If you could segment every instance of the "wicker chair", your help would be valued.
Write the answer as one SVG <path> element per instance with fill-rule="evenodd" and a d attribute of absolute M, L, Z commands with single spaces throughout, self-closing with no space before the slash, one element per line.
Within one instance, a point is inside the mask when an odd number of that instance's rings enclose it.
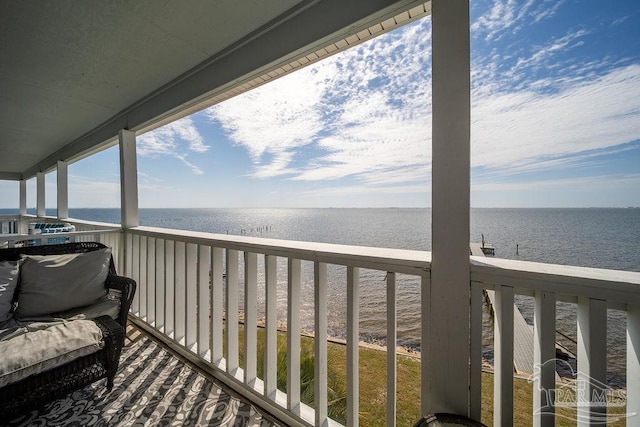
<path fill-rule="evenodd" d="M 112 258 L 106 284 L 111 297 L 119 299 L 120 309 L 117 321 L 107 316 L 101 316 L 94 320 L 103 333 L 104 346 L 100 351 L 81 357 L 59 367 L 28 377 L 23 380 L 0 388 L 0 423 L 6 422 L 28 411 L 36 408 L 101 379 L 107 378 L 107 389 L 111 392 L 124 340 L 128 313 L 136 288 L 136 282 L 126 277 L 117 276 Z M 37 246 L 20 248 L 0 249 L 0 261 L 20 259 L 20 255 L 54 255 L 87 252 L 105 248 L 103 244 L 95 242 L 79 242 L 66 244 Z"/>

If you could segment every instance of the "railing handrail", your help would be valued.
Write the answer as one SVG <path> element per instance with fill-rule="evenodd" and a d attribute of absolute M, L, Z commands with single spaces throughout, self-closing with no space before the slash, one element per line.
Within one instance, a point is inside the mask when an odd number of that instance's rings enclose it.
<path fill-rule="evenodd" d="M 269 239 L 256 237 L 238 236 L 140 226 L 126 231 L 150 237 L 179 240 L 188 243 L 218 247 L 229 249 L 296 259 L 346 266 L 350 266 L 417 275 L 423 275 L 430 270 L 431 252 L 400 249 L 343 245 L 325 243 Z"/>
<path fill-rule="evenodd" d="M 18 235 L 13 236 L 9 235 L 4 236 L 1 240 L 12 242 L 18 242 L 34 240 L 48 239 L 61 238 L 91 235 L 96 235 L 114 233 L 121 233 L 123 229 L 117 228 L 112 228 L 110 229 L 100 229 L 84 231 L 65 232 L 40 234 Z"/>
<path fill-rule="evenodd" d="M 236 250 L 287 257 L 310 261 L 324 262 L 330 264 L 361 267 L 393 272 L 421 275 L 430 270 L 431 252 L 423 251 L 356 246 L 313 242 L 294 241 L 256 237 L 229 235 L 141 226 L 130 229 L 129 231 L 150 237 L 175 239 L 189 243 L 208 245 Z M 553 291 L 561 295 L 578 296 L 604 300 L 613 303 L 623 304 L 627 303 L 640 304 L 640 273 L 634 272 L 523 261 L 498 258 L 476 257 L 470 257 L 472 282 L 478 282 L 491 285 L 506 285 L 531 290 Z"/>
<path fill-rule="evenodd" d="M 67 218 L 60 221 L 68 222 L 75 225 L 84 225 L 88 226 L 106 228 L 111 229 L 116 228 L 120 228 L 119 224 L 110 223 L 94 221 L 84 220 L 72 218 Z"/>
<path fill-rule="evenodd" d="M 583 297 L 602 300 L 612 303 L 625 304 L 640 304 L 640 272 L 634 272 L 533 262 L 496 258 L 479 257 L 471 256 L 471 281 L 492 287 L 496 285 L 502 285 L 536 291 L 546 291 L 573 297 Z"/>

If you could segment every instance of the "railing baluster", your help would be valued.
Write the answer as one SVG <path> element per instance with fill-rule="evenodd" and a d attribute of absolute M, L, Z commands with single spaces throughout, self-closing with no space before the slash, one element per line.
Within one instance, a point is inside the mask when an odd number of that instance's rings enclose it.
<path fill-rule="evenodd" d="M 245 383 L 253 385 L 257 377 L 257 254 L 250 252 L 245 252 L 245 280 L 244 335 L 244 357 L 245 361 L 244 378 Z"/>
<path fill-rule="evenodd" d="M 140 236 L 139 253 L 139 261 L 140 265 L 139 270 L 139 281 L 140 303 L 140 316 L 143 320 L 147 321 L 147 269 L 148 268 L 146 260 L 147 260 L 147 236 Z"/>
<path fill-rule="evenodd" d="M 137 281 L 139 278 L 139 235 L 134 235 L 128 234 L 127 268 L 127 275 Z M 138 288 L 134 295 L 132 303 L 131 312 L 135 315 L 139 317 L 139 298 L 140 290 Z"/>
<path fill-rule="evenodd" d="M 226 329 L 227 353 L 226 362 L 227 372 L 234 376 L 239 366 L 238 353 L 238 267 L 238 250 L 227 249 L 227 267 L 226 307 Z"/>
<path fill-rule="evenodd" d="M 470 329 L 470 344 L 471 348 L 470 355 L 470 417 L 476 420 L 480 420 L 481 416 L 482 368 L 482 328 L 483 324 L 482 319 L 483 314 L 482 310 L 483 304 L 483 290 L 480 283 L 472 283 L 470 292 L 471 304 Z"/>
<path fill-rule="evenodd" d="M 147 263 L 146 267 L 147 271 L 146 276 L 147 280 L 147 323 L 154 326 L 156 325 L 155 300 L 155 288 L 156 290 L 155 275 L 156 270 L 155 261 L 155 238 L 149 237 L 147 240 Z"/>
<path fill-rule="evenodd" d="M 426 307 L 431 307 L 431 284 L 430 275 L 425 274 L 421 278 L 421 304 L 422 308 L 421 313 L 421 375 L 420 386 L 421 412 L 424 416 L 428 413 L 434 399 L 429 386 L 429 381 L 431 381 L 429 369 L 429 351 L 428 346 L 431 339 L 431 314 Z"/>
<path fill-rule="evenodd" d="M 157 238 L 155 244 L 155 304 L 156 324 L 156 328 L 166 333 L 165 322 L 165 312 L 166 308 L 165 299 L 165 243 L 164 239 Z"/>
<path fill-rule="evenodd" d="M 185 346 L 185 328 L 186 284 L 185 259 L 186 243 L 178 241 L 175 242 L 174 255 L 174 319 L 175 325 L 174 340 Z"/>
<path fill-rule="evenodd" d="M 176 339 L 175 324 L 175 306 L 176 302 L 175 297 L 175 241 L 171 240 L 166 240 L 165 243 L 165 332 L 170 338 Z"/>
<path fill-rule="evenodd" d="M 359 420 L 359 269 L 348 265 L 347 270 L 347 426 L 358 426 Z"/>
<path fill-rule="evenodd" d="M 556 297 L 554 293 L 548 292 L 536 291 L 535 296 L 534 327 L 534 346 L 533 407 L 534 426 L 555 426 L 554 402 L 552 393 L 555 388 L 555 376 L 556 372 L 555 353 L 556 314 L 555 316 Z"/>
<path fill-rule="evenodd" d="M 210 277 L 209 279 L 211 255 L 209 246 L 199 245 L 198 250 L 198 302 L 197 306 L 198 326 L 197 350 L 199 355 L 206 360 L 210 360 L 210 332 L 209 328 L 210 322 L 209 320 L 210 316 Z"/>
<path fill-rule="evenodd" d="M 577 348 L 577 381 L 576 386 L 577 392 L 577 412 L 578 426 L 589 426 L 596 423 L 601 423 L 601 418 L 606 415 L 606 400 L 603 401 L 606 384 L 606 334 L 607 324 L 606 301 L 580 297 L 578 301 Z"/>
<path fill-rule="evenodd" d="M 264 371 L 265 391 L 265 395 L 272 400 L 275 400 L 277 387 L 277 294 L 277 256 L 265 255 L 265 262 L 265 344 Z"/>
<path fill-rule="evenodd" d="M 287 327 L 287 408 L 296 415 L 300 415 L 300 349 L 301 345 L 300 332 L 300 304 L 301 272 L 301 260 L 288 257 L 288 302 Z"/>
<path fill-rule="evenodd" d="M 513 381 L 514 369 L 513 365 L 514 337 L 514 291 L 512 287 L 504 286 L 496 286 L 495 292 L 494 325 L 494 426 L 509 426 L 513 424 Z"/>
<path fill-rule="evenodd" d="M 397 343 L 397 307 L 396 284 L 396 274 L 392 272 L 387 272 L 387 336 L 386 340 L 387 352 L 387 406 L 386 423 L 387 427 L 394 427 L 396 424 L 397 400 L 397 353 L 396 349 Z"/>
<path fill-rule="evenodd" d="M 215 365 L 219 366 L 223 358 L 223 328 L 224 318 L 223 281 L 223 258 L 224 254 L 222 248 L 212 248 L 211 253 L 211 295 L 212 315 L 211 324 L 212 330 L 211 339 L 212 361 Z"/>
<path fill-rule="evenodd" d="M 626 413 L 629 414 L 635 413 L 639 418 L 640 410 L 640 381 L 636 380 L 640 377 L 640 305 L 627 305 L 627 362 L 626 375 L 627 381 L 626 385 L 627 389 Z M 636 379 L 630 381 L 629 379 Z"/>
<path fill-rule="evenodd" d="M 327 380 L 328 371 L 327 370 L 327 263 L 314 262 L 314 306 L 315 317 L 314 322 L 315 332 L 314 387 L 314 397 L 316 425 L 320 426 L 324 426 L 328 421 L 327 405 L 328 401 L 327 396 L 328 391 Z"/>
<path fill-rule="evenodd" d="M 197 299 L 198 285 L 197 281 L 198 273 L 197 263 L 198 259 L 198 248 L 196 244 L 188 243 L 186 246 L 186 262 L 185 266 L 186 276 L 186 283 L 185 290 L 186 294 L 185 319 L 185 337 L 186 347 L 193 352 L 197 352 Z"/>

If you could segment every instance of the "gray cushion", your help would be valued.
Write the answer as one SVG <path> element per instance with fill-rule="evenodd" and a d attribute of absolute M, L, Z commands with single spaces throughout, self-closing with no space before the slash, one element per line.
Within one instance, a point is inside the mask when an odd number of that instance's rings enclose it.
<path fill-rule="evenodd" d="M 96 352 L 104 346 L 102 333 L 99 327 L 92 320 L 76 320 L 59 324 L 54 324 L 46 328 L 19 335 L 14 338 L 0 341 L 0 383 L 0 387 L 19 381 L 27 377 L 56 367 L 83 356 Z"/>
<path fill-rule="evenodd" d="M 19 270 L 19 261 L 2 261 L 0 264 L 0 323 L 5 321 L 12 317 L 11 313 L 12 301 L 18 280 Z"/>
<path fill-rule="evenodd" d="M 19 317 L 30 317 L 60 312 L 88 305 L 97 301 L 108 293 L 104 283 L 108 274 L 111 252 L 110 248 L 106 248 L 86 253 L 42 256 L 25 256 L 21 267 L 20 280 L 20 289 L 18 297 L 18 304 L 15 314 Z"/>
<path fill-rule="evenodd" d="M 32 325 L 36 323 L 47 322 L 69 321 L 81 319 L 87 319 L 92 320 L 104 315 L 108 315 L 115 320 L 118 318 L 120 305 L 119 301 L 112 299 L 107 295 L 90 305 L 71 309 L 63 312 L 47 314 L 36 316 L 21 317 L 18 319 L 21 324 L 25 325 L 27 324 Z"/>

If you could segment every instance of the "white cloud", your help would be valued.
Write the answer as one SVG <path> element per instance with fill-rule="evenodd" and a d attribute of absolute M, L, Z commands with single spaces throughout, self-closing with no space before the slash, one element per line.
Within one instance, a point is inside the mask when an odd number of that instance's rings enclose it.
<path fill-rule="evenodd" d="M 494 168 L 521 168 L 551 157 L 572 155 L 592 150 L 609 148 L 636 140 L 640 134 L 640 65 L 634 65 L 615 70 L 595 80 L 577 83 L 557 93 L 541 94 L 531 91 L 501 94 L 482 98 L 473 103 L 472 114 L 473 165 Z"/>
<path fill-rule="evenodd" d="M 471 29 L 473 33 L 479 35 L 484 34 L 486 40 L 498 39 L 504 36 L 507 31 L 514 32 L 518 30 L 524 18 L 528 16 L 535 3 L 535 0 L 529 0 L 523 4 L 515 0 L 495 0 L 490 8 L 472 24 Z"/>
<path fill-rule="evenodd" d="M 574 42 L 575 40 L 583 37 L 589 34 L 586 30 L 581 29 L 576 31 L 571 32 L 564 36 L 553 40 L 546 46 L 538 47 L 530 57 L 526 58 L 520 58 L 514 68 L 516 70 L 521 68 L 524 66 L 540 66 L 544 64 L 544 61 L 559 51 L 565 51 L 573 47 L 580 46 L 583 42 L 580 41 Z"/>
<path fill-rule="evenodd" d="M 316 181 L 353 176 L 361 180 L 372 182 L 377 174 L 388 174 L 391 168 L 403 173 L 397 168 L 413 164 L 427 167 L 430 161 L 430 85 L 423 83 L 430 77 L 430 39 L 429 20 L 405 28 L 402 33 L 397 32 L 368 42 L 211 108 L 206 112 L 210 118 L 219 122 L 233 141 L 247 149 L 256 166 L 251 176 L 259 178 L 286 176 L 294 180 Z M 311 158 L 305 158 L 311 152 Z"/>
<path fill-rule="evenodd" d="M 279 175 L 291 159 L 293 150 L 311 143 L 316 134 L 323 130 L 323 110 L 321 106 L 325 82 L 337 72 L 331 69 L 334 64 L 324 62 L 322 66 L 304 69 L 205 110 L 205 113 L 210 119 L 219 121 L 233 142 L 246 148 L 259 170 L 258 176 L 265 177 Z M 275 159 L 271 165 L 262 164 L 272 155 Z"/>
<path fill-rule="evenodd" d="M 616 175 L 603 175 L 572 178 L 561 178 L 534 180 L 523 182 L 493 182 L 472 184 L 472 191 L 518 191 L 525 192 L 531 190 L 566 188 L 570 189 L 585 188 L 590 190 L 616 188 L 624 187 L 637 188 L 640 186 L 640 174 L 618 174 Z"/>
<path fill-rule="evenodd" d="M 189 116 L 170 123 L 162 127 L 141 135 L 137 137 L 137 151 L 140 156 L 166 156 L 173 157 L 179 160 L 189 168 L 196 174 L 203 174 L 203 171 L 187 159 L 188 151 L 198 154 L 202 154 L 208 151 L 210 147 L 204 143 L 204 139 L 196 127 L 193 121 Z"/>
<path fill-rule="evenodd" d="M 277 177 L 298 181 L 328 181 L 348 178 L 355 185 L 318 190 L 324 194 L 375 191 L 412 192 L 429 184 L 431 161 L 431 58 L 430 21 L 426 18 L 334 56 L 209 109 L 206 116 L 220 123 L 233 143 L 245 148 L 253 161 L 252 177 L 262 179 Z M 635 59 L 608 57 L 572 57 L 570 53 L 597 36 L 598 29 L 585 30 L 573 27 L 550 33 L 546 44 L 534 46 L 518 41 L 474 58 L 472 73 L 472 163 L 484 177 L 529 173 L 598 161 L 598 156 L 621 150 L 624 144 L 637 140 L 640 134 L 640 66 Z M 496 41 L 518 32 L 537 31 L 536 24 L 555 15 L 564 2 L 495 0 L 471 27 L 475 38 Z"/>

